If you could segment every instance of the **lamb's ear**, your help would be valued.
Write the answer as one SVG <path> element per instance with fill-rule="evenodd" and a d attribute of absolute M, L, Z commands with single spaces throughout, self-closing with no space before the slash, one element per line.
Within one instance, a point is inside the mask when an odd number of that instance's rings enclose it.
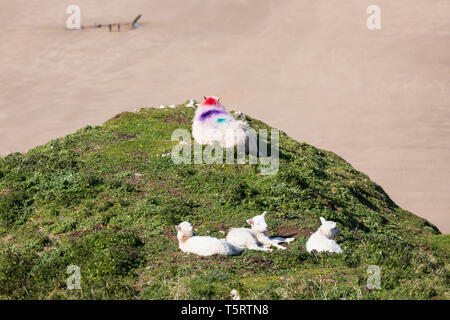
<path fill-rule="evenodd" d="M 175 226 L 177 231 L 181 231 L 181 229 L 179 225 L 177 225 Z"/>
<path fill-rule="evenodd" d="M 207 100 L 207 98 L 208 97 L 204 96 L 204 100 Z"/>
<path fill-rule="evenodd" d="M 323 224 L 327 221 L 322 217 L 320 217 L 320 220 L 323 226 Z"/>
<path fill-rule="evenodd" d="M 247 223 L 251 225 L 255 224 L 254 223 L 252 219 L 249 219 L 245 221 L 247 222 Z"/>
<path fill-rule="evenodd" d="M 220 101 L 220 97 L 218 97 L 217 100 L 218 103 Z"/>
<path fill-rule="evenodd" d="M 265 211 L 261 216 L 265 218 L 265 217 L 267 213 L 267 211 Z"/>

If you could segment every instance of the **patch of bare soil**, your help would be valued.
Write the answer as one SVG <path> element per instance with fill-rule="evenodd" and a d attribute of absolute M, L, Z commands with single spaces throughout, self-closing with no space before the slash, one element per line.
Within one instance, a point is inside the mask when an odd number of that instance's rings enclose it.
<path fill-rule="evenodd" d="M 180 112 L 176 113 L 171 113 L 167 116 L 165 121 L 169 123 L 176 123 L 185 124 L 189 124 L 191 121 L 187 119 L 185 114 L 183 112 Z"/>
<path fill-rule="evenodd" d="M 295 236 L 300 233 L 298 229 L 294 227 L 290 226 L 283 226 L 285 227 L 280 227 L 275 229 L 276 233 L 277 236 L 284 237 L 291 237 Z"/>

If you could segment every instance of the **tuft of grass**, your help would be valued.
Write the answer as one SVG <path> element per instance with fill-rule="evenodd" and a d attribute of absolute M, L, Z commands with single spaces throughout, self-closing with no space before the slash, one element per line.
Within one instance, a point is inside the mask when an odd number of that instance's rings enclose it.
<path fill-rule="evenodd" d="M 167 155 L 176 143 L 170 140 L 173 130 L 180 128 L 190 130 L 194 109 L 181 105 L 173 109 L 144 108 L 134 113 L 128 112 L 117 115 L 100 126 L 89 126 L 24 153 L 14 153 L 0 159 L 0 299 L 229 299 L 231 290 L 236 289 L 242 299 L 449 299 L 449 258 L 450 236 L 440 234 L 439 230 L 427 221 L 398 207 L 379 186 L 334 153 L 291 139 L 285 133 L 280 134 L 280 166 L 277 174 L 270 176 L 260 175 L 260 164 L 175 165 Z M 288 250 L 269 253 L 246 250 L 238 257 L 202 257 L 184 254 L 179 250 L 174 225 L 186 219 L 195 225 L 197 234 L 223 237 L 230 227 L 244 227 L 246 219 L 268 210 L 268 223 L 273 235 L 297 237 Z M 342 255 L 307 253 L 304 248 L 308 237 L 319 227 L 319 216 L 336 221 L 341 231 L 336 239 L 345 251 Z M 68 290 L 66 282 L 70 275 L 66 271 L 69 265 L 80 266 L 81 290 Z M 371 289 L 367 286 L 369 264 L 381 267 L 381 289 Z M 265 124 L 248 116 L 248 123 L 255 129 L 271 129 Z"/>

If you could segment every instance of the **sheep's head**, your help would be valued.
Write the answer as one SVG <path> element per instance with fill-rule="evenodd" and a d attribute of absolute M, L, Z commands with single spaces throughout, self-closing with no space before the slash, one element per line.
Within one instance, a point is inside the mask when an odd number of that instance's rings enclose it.
<path fill-rule="evenodd" d="M 192 225 L 188 222 L 185 221 L 176 226 L 178 240 L 182 242 L 193 236 L 193 229 Z"/>
<path fill-rule="evenodd" d="M 338 232 L 339 230 L 335 222 L 331 221 L 327 221 L 322 217 L 320 217 L 321 222 L 322 224 L 320 228 L 319 227 L 320 232 L 330 239 L 334 237 Z"/>
<path fill-rule="evenodd" d="M 252 230 L 256 231 L 257 232 L 263 232 L 263 233 L 268 231 L 268 226 L 265 220 L 265 217 L 267 212 L 262 213 L 264 214 L 258 215 L 256 216 L 251 219 L 246 220 L 247 223 L 250 224 Z"/>
<path fill-rule="evenodd" d="M 204 100 L 201 106 L 202 107 L 216 107 L 223 108 L 223 106 L 220 101 L 220 97 L 212 96 L 210 96 L 206 97 L 205 95 Z"/>

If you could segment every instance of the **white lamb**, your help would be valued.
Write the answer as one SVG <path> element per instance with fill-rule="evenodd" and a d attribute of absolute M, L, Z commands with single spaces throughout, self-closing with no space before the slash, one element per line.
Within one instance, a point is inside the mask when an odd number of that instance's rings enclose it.
<path fill-rule="evenodd" d="M 335 240 L 331 240 L 339 231 L 337 226 L 335 222 L 331 221 L 326 221 L 322 216 L 320 219 L 322 224 L 319 228 L 315 233 L 311 235 L 306 244 L 306 248 L 308 252 L 315 250 L 319 252 L 343 253 L 343 249 L 337 244 Z"/>
<path fill-rule="evenodd" d="M 204 101 L 196 110 L 195 115 L 193 120 L 192 131 L 193 136 L 196 142 L 203 145 L 213 144 L 216 140 L 222 148 L 228 148 L 243 145 L 249 150 L 249 138 L 255 143 L 254 145 L 256 148 L 256 139 L 249 125 L 244 121 L 235 119 L 233 115 L 228 112 L 217 97 L 212 96 L 210 97 L 204 97 Z M 256 154 L 256 150 L 250 150 L 252 154 Z"/>
<path fill-rule="evenodd" d="M 226 238 L 227 241 L 237 247 L 242 248 L 247 248 L 253 250 L 272 251 L 271 246 L 274 246 L 279 249 L 283 250 L 287 249 L 278 243 L 291 243 L 295 238 L 288 238 L 276 237 L 268 238 L 268 226 L 265 220 L 266 212 L 261 215 L 259 215 L 245 221 L 252 227 L 250 229 L 246 228 L 232 228 L 229 232 Z"/>
<path fill-rule="evenodd" d="M 219 239 L 207 236 L 193 236 L 193 229 L 192 225 L 188 222 L 183 222 L 176 226 L 177 232 L 177 236 L 179 243 L 179 247 L 183 252 L 192 253 L 203 256 L 209 256 L 218 254 L 221 255 L 237 255 L 241 253 L 243 249 L 238 248 L 227 242 L 223 239 Z"/>

